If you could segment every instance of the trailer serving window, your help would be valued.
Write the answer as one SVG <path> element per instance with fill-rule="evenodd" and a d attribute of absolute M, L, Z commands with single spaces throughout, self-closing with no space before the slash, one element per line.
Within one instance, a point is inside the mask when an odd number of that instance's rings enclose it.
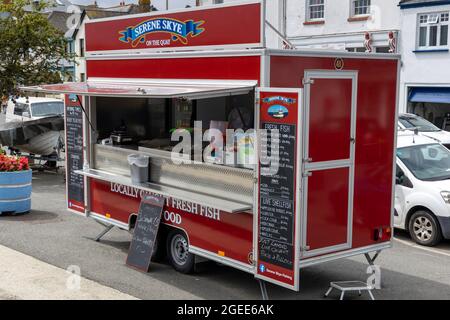
<path fill-rule="evenodd" d="M 98 134 L 97 143 L 130 149 L 146 148 L 171 151 L 179 141 L 177 139 L 172 141 L 172 134 L 177 130 L 183 129 L 193 134 L 195 130 L 201 131 L 203 138 L 207 129 L 218 129 L 223 132 L 225 139 L 226 129 L 241 129 L 245 131 L 254 128 L 254 93 L 199 99 L 175 98 L 158 99 L 146 98 L 133 98 L 93 97 L 91 104 L 95 119 L 95 127 Z M 207 146 L 210 142 L 202 140 L 203 147 Z M 193 137 L 190 144 L 194 145 Z"/>
<path fill-rule="evenodd" d="M 184 200 L 197 202 L 227 212 L 244 212 L 253 209 L 254 175 L 254 165 L 242 166 L 237 160 L 230 165 L 213 159 L 196 158 L 198 145 L 194 135 L 200 133 L 204 137 L 207 129 L 241 129 L 245 131 L 254 128 L 255 98 L 256 81 L 156 80 L 124 80 L 116 81 L 95 78 L 85 83 L 78 83 L 26 88 L 24 90 L 52 93 L 60 93 L 84 96 L 87 108 L 89 127 L 93 127 L 90 136 L 88 158 L 89 165 L 77 173 L 96 179 L 132 186 L 127 158 L 131 154 L 143 154 L 150 157 L 149 183 L 137 186 L 148 191 Z M 173 133 L 180 129 L 191 134 L 191 162 L 183 163 L 174 163 L 172 150 L 179 143 L 171 139 Z M 210 147 L 211 141 L 201 140 L 200 156 L 206 147 Z M 238 140 L 247 141 L 246 137 L 240 133 Z M 218 157 L 216 153 L 211 152 L 212 158 Z M 222 160 L 226 156 L 221 154 Z"/>
<path fill-rule="evenodd" d="M 209 129 L 241 129 L 246 130 L 254 128 L 254 89 L 256 85 L 256 81 L 156 80 L 117 80 L 94 78 L 85 83 L 71 83 L 59 85 L 49 85 L 41 87 L 32 87 L 34 91 L 50 93 L 59 93 L 83 95 L 90 97 L 90 106 L 97 137 L 97 143 L 105 145 L 112 145 L 129 149 L 150 148 L 171 151 L 174 145 L 170 138 L 172 133 L 179 128 L 193 131 L 195 126 L 200 126 L 203 132 Z"/>

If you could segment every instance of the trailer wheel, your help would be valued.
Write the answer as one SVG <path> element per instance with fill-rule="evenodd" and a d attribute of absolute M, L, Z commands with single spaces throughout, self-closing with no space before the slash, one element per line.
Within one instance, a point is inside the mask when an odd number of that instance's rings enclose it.
<path fill-rule="evenodd" d="M 425 246 L 436 246 L 442 239 L 442 235 L 439 223 L 434 216 L 430 213 L 426 211 L 418 211 L 413 214 L 409 222 L 409 232 L 414 241 L 419 244 Z"/>
<path fill-rule="evenodd" d="M 155 239 L 154 249 L 151 260 L 153 262 L 160 262 L 165 259 L 164 241 L 164 237 L 161 229 L 158 233 L 156 240 Z"/>
<path fill-rule="evenodd" d="M 151 259 L 152 262 L 160 262 L 164 260 L 165 258 L 166 251 L 164 250 L 164 246 L 165 234 L 164 230 L 160 229 L 155 240 L 153 252 Z M 132 235 L 134 234 L 135 228 L 136 219 L 132 219 L 130 225 L 129 233 Z"/>
<path fill-rule="evenodd" d="M 176 271 L 186 274 L 192 273 L 194 270 L 195 260 L 195 256 L 189 252 L 189 243 L 187 237 L 184 232 L 174 229 L 169 234 L 167 237 L 167 255 L 170 262 Z"/>

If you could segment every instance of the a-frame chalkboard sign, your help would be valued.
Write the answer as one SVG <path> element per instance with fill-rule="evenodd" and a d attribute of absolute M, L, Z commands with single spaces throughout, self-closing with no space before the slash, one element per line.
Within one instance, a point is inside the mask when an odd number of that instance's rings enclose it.
<path fill-rule="evenodd" d="M 144 272 L 148 272 L 150 265 L 158 232 L 165 200 L 164 198 L 147 194 L 142 200 L 140 206 L 135 228 L 127 259 L 126 264 L 134 268 Z"/>

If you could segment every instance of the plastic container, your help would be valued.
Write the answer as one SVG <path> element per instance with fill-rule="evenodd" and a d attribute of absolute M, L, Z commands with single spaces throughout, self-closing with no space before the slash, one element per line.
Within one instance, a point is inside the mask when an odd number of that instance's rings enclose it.
<path fill-rule="evenodd" d="M 130 166 L 131 176 L 132 183 L 134 183 L 138 184 L 148 182 L 149 174 L 149 157 L 147 156 L 136 154 L 132 154 L 128 156 L 128 162 Z"/>

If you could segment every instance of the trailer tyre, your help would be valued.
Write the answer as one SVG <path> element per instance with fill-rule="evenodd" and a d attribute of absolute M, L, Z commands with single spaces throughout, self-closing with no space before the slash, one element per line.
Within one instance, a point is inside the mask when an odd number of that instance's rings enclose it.
<path fill-rule="evenodd" d="M 165 234 L 164 234 L 163 230 L 159 230 L 159 231 L 155 240 L 153 251 L 151 259 L 152 262 L 160 262 L 164 260 L 165 258 L 166 251 L 164 249 L 164 238 Z M 132 236 L 133 235 L 135 230 L 135 224 L 133 223 L 134 224 L 130 227 L 129 232 Z"/>
<path fill-rule="evenodd" d="M 409 222 L 409 232 L 414 241 L 419 244 L 425 246 L 435 246 L 441 242 L 442 238 L 442 233 L 439 224 L 437 220 L 430 212 L 424 211 L 418 211 L 413 214 Z"/>
<path fill-rule="evenodd" d="M 174 269 L 180 273 L 189 274 L 194 271 L 195 260 L 195 256 L 189 252 L 189 244 L 188 239 L 184 232 L 177 230 L 171 230 L 167 238 L 167 255 L 170 262 Z"/>
<path fill-rule="evenodd" d="M 164 242 L 163 235 L 159 232 L 155 241 L 153 254 L 152 255 L 151 261 L 154 262 L 160 262 L 165 259 L 163 258 L 165 257 Z"/>

